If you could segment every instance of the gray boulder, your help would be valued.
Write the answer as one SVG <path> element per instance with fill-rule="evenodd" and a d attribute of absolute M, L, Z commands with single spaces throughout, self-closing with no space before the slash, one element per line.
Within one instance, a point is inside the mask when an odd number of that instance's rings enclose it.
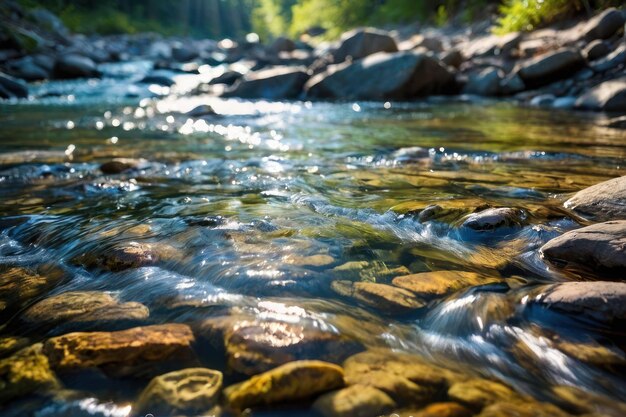
<path fill-rule="evenodd" d="M 551 83 L 568 77 L 577 71 L 585 65 L 585 60 L 578 50 L 571 48 L 563 48 L 556 51 L 547 53 L 523 62 L 518 68 L 517 73 L 528 87 L 537 87 Z"/>
<path fill-rule="evenodd" d="M 73 54 L 69 54 L 58 57 L 54 66 L 54 76 L 59 79 L 87 78 L 94 77 L 98 77 L 100 74 L 93 60 L 84 56 Z"/>
<path fill-rule="evenodd" d="M 289 99 L 296 98 L 302 93 L 302 89 L 309 77 L 305 69 L 301 67 L 275 67 L 269 69 L 253 72 L 236 82 L 224 95 L 225 97 L 259 98 L 272 100 L 281 99 Z"/>
<path fill-rule="evenodd" d="M 30 12 L 31 18 L 41 27 L 66 40 L 69 38 L 70 33 L 66 26 L 63 23 L 60 18 L 48 10 L 43 8 L 36 8 Z"/>
<path fill-rule="evenodd" d="M 588 41 L 599 39 L 607 39 L 613 36 L 619 29 L 623 27 L 626 21 L 622 12 L 614 8 L 610 8 L 591 19 L 584 27 L 582 33 L 582 37 Z"/>
<path fill-rule="evenodd" d="M 7 66 L 7 70 L 12 75 L 18 78 L 28 81 L 37 81 L 47 79 L 50 75 L 48 71 L 36 64 L 32 57 L 29 56 L 12 62 Z"/>
<path fill-rule="evenodd" d="M 543 258 L 557 266 L 576 269 L 581 267 L 595 272 L 626 273 L 626 221 L 618 220 L 593 225 L 571 231 L 549 241 L 540 250 Z"/>
<path fill-rule="evenodd" d="M 532 298 L 531 305 L 536 305 L 571 315 L 577 318 L 590 319 L 607 324 L 626 320 L 626 283 L 597 281 L 595 282 L 567 282 L 548 287 L 540 296 Z"/>
<path fill-rule="evenodd" d="M 589 110 L 613 112 L 621 112 L 626 111 L 626 77 L 616 79 L 604 82 L 590 89 L 577 100 L 576 104 L 576 108 L 580 109 Z"/>
<path fill-rule="evenodd" d="M 495 96 L 500 93 L 501 83 L 504 78 L 504 73 L 497 68 L 491 67 L 484 69 L 478 73 L 470 75 L 469 79 L 463 90 L 464 94 L 473 94 L 483 96 Z"/>
<path fill-rule="evenodd" d="M 291 52 L 296 49 L 296 45 L 294 41 L 285 37 L 277 37 L 268 48 L 268 51 L 273 54 L 278 54 L 281 52 Z"/>
<path fill-rule="evenodd" d="M 369 28 L 365 29 L 359 29 L 347 32 L 342 36 L 339 48 L 333 52 L 334 62 L 339 63 L 344 61 L 350 56 L 354 61 L 379 52 L 397 52 L 398 48 L 394 39 L 385 32 Z"/>
<path fill-rule="evenodd" d="M 22 82 L 6 74 L 0 73 L 0 98 L 24 98 L 28 97 L 28 89 L 26 85 Z"/>
<path fill-rule="evenodd" d="M 626 64 L 626 44 L 623 44 L 605 57 L 592 63 L 591 67 L 594 71 L 599 73 L 611 70 L 621 65 Z"/>
<path fill-rule="evenodd" d="M 595 40 L 590 43 L 585 47 L 583 51 L 583 55 L 588 61 L 592 61 L 596 60 L 605 56 L 611 52 L 610 48 L 607 42 L 600 40 Z"/>
<path fill-rule="evenodd" d="M 394 53 L 377 53 L 351 64 L 342 64 L 329 67 L 325 72 L 318 74 L 309 80 L 305 86 L 305 90 L 308 96 L 320 98 L 362 99 L 380 100 L 385 99 L 404 99 L 448 92 L 455 84 L 454 75 L 441 63 L 435 59 L 423 53 L 409 51 Z"/>
<path fill-rule="evenodd" d="M 574 211 L 579 215 L 596 221 L 619 220 L 626 220 L 626 176 L 622 176 L 592 186 L 584 189 L 575 194 L 572 198 L 565 202 L 565 207 Z"/>

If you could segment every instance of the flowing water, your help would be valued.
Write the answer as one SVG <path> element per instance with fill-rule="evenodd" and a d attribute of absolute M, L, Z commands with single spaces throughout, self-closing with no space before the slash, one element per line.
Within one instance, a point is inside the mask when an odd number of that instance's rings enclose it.
<path fill-rule="evenodd" d="M 149 324 L 197 321 L 237 310 L 240 318 L 296 323 L 344 335 L 370 348 L 381 347 L 415 354 L 433 363 L 476 376 L 501 380 L 523 393 L 559 403 L 550 389 L 559 386 L 576 386 L 604 405 L 607 415 L 619 415 L 618 400 L 626 398 L 623 367 L 613 368 L 586 362 L 553 343 L 555 339 L 603 346 L 622 358 L 623 334 L 608 336 L 599 329 L 533 310 L 526 301 L 543 285 L 585 277 L 585 272 L 561 272 L 542 261 L 538 249 L 548 240 L 585 223 L 562 207 L 569 194 L 593 184 L 625 173 L 626 137 L 622 131 L 602 128 L 599 116 L 524 108 L 508 103 L 434 99 L 413 103 L 330 103 L 245 101 L 179 94 L 164 89 L 135 87 L 124 66 L 113 66 L 104 81 L 53 82 L 36 87 L 45 99 L 0 104 L 0 263 L 2 267 L 57 268 L 66 276 L 59 285 L 26 301 L 19 311 L 4 316 L 0 336 L 28 336 L 32 342 L 43 340 L 52 333 L 18 324 L 22 309 L 51 295 L 71 291 L 107 291 L 124 301 L 140 302 L 150 308 Z M 434 301 L 415 313 L 398 315 L 332 292 L 331 283 L 338 278 L 389 283 L 394 276 L 438 270 L 471 271 L 498 278 L 498 283 L 463 289 Z M 165 243 L 177 251 L 172 259 L 118 272 L 82 266 L 74 260 L 89 253 L 102 253 L 127 242 Z M 118 394 L 90 392 L 86 388 L 83 400 L 40 405 L 34 415 L 127 415 L 129 402 Z M 524 220 L 521 224 L 481 233 L 461 226 L 467 215 L 488 206 L 520 208 Z M 137 169 L 105 176 L 99 164 L 118 157 L 142 159 Z M 193 119 L 183 113 L 201 104 L 210 104 L 218 114 Z M 441 205 L 444 214 L 428 221 L 418 216 L 419 211 L 432 204 Z"/>

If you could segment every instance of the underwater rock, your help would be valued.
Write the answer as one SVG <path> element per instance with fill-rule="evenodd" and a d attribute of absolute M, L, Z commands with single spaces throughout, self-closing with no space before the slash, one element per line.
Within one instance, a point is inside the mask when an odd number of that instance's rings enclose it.
<path fill-rule="evenodd" d="M 478 416 L 481 417 L 509 417 L 513 416 L 518 417 L 569 417 L 571 415 L 561 410 L 553 404 L 545 403 L 539 403 L 530 401 L 532 402 L 516 403 L 503 402 L 490 405 L 484 408 Z"/>
<path fill-rule="evenodd" d="M 453 400 L 467 406 L 472 409 L 479 410 L 489 405 L 500 402 L 522 401 L 522 398 L 508 387 L 500 383 L 484 379 L 473 379 L 466 381 L 458 382 L 452 385 L 448 391 L 448 396 Z"/>
<path fill-rule="evenodd" d="M 25 268 L 19 267 L 12 267 L 7 270 L 0 272 L 0 318 L 6 313 L 11 313 L 18 309 L 28 302 L 53 288 L 61 282 L 63 278 L 63 274 L 52 270 L 46 273 L 40 274 Z"/>
<path fill-rule="evenodd" d="M 230 316 L 204 320 L 196 333 L 201 337 L 208 339 L 213 346 L 219 349 L 225 349 L 229 367 L 234 371 L 247 375 L 253 375 L 267 371 L 280 365 L 298 360 L 320 360 L 336 363 L 340 363 L 347 357 L 361 350 L 361 344 L 345 336 L 311 326 L 294 323 L 248 320 L 244 317 Z"/>
<path fill-rule="evenodd" d="M 445 402 L 441 403 L 433 403 L 420 410 L 414 410 L 410 409 L 397 411 L 393 412 L 400 417 L 470 417 L 474 415 L 472 411 L 465 407 L 457 403 L 451 402 Z"/>
<path fill-rule="evenodd" d="M 525 221 L 525 215 L 521 210 L 510 208 L 492 208 L 468 215 L 462 226 L 478 231 L 485 231 L 494 230 L 500 228 L 521 226 Z"/>
<path fill-rule="evenodd" d="M 383 392 L 393 399 L 397 406 L 422 406 L 429 403 L 437 396 L 438 388 L 433 386 L 420 386 L 404 377 L 390 372 L 373 370 L 369 372 L 346 375 L 346 381 L 348 385 L 355 385 L 371 387 L 375 388 Z"/>
<path fill-rule="evenodd" d="M 217 405 L 222 387 L 223 376 L 221 372 L 205 368 L 190 368 L 172 372 L 153 378 L 140 395 L 133 409 L 136 416 L 143 416 L 149 413 L 156 415 L 203 414 Z"/>
<path fill-rule="evenodd" d="M 384 262 L 355 261 L 351 261 L 333 268 L 329 272 L 335 278 L 340 280 L 363 281 L 368 281 L 375 282 L 379 280 L 384 280 L 391 279 L 396 276 L 410 274 L 410 271 L 404 266 L 392 268 L 387 267 Z"/>
<path fill-rule="evenodd" d="M 393 279 L 392 284 L 405 289 L 414 293 L 421 298 L 428 299 L 445 296 L 471 286 L 500 282 L 501 278 L 489 277 L 474 272 L 458 271 L 433 271 L 397 277 Z"/>
<path fill-rule="evenodd" d="M 611 179 L 581 190 L 568 200 L 564 204 L 566 208 L 572 210 L 583 217 L 597 221 L 626 220 L 626 176 Z"/>
<path fill-rule="evenodd" d="M 394 401 L 385 393 L 375 388 L 368 386 L 355 385 L 336 391 L 331 392 L 320 397 L 313 403 L 313 408 L 318 412 L 325 417 L 367 417 L 385 415 L 391 411 L 396 405 Z"/>
<path fill-rule="evenodd" d="M 106 293 L 94 291 L 87 291 L 83 292 L 68 292 L 52 296 L 41 301 L 28 308 L 19 318 L 23 323 L 33 326 L 52 327 L 64 325 L 73 329 L 84 329 L 125 321 L 130 322 L 147 319 L 149 315 L 149 309 L 142 304 L 135 302 L 122 303 Z"/>
<path fill-rule="evenodd" d="M 42 344 L 36 344 L 18 351 L 13 355 L 0 361 L 0 404 L 11 400 L 15 398 L 33 393 L 37 393 L 41 394 L 52 389 L 59 387 L 59 383 L 53 372 L 50 368 L 48 358 L 42 352 Z"/>
<path fill-rule="evenodd" d="M 416 311 L 424 307 L 425 303 L 416 298 L 414 294 L 406 290 L 389 285 L 367 282 L 354 282 L 342 280 L 338 280 L 331 283 L 331 289 L 341 296 L 352 298 L 359 302 L 388 314 L 403 314 Z"/>
<path fill-rule="evenodd" d="M 325 392 L 344 387 L 344 376 L 342 368 L 336 365 L 319 361 L 298 361 L 286 364 L 259 375 L 255 376 L 248 380 L 225 389 L 224 393 L 229 405 L 236 409 L 242 409 L 257 406 L 306 400 Z"/>
<path fill-rule="evenodd" d="M 136 268 L 154 265 L 160 262 L 175 261 L 180 260 L 181 256 L 179 250 L 167 244 L 159 243 L 130 242 L 128 243 L 119 245 L 103 253 L 90 253 L 84 254 L 74 259 L 74 262 L 81 264 L 88 268 L 95 267 L 116 272 L 131 268 Z"/>
<path fill-rule="evenodd" d="M 146 368 L 163 366 L 165 361 L 169 359 L 176 360 L 178 366 L 192 362 L 195 357 L 191 349 L 191 345 L 195 340 L 192 331 L 186 324 L 164 324 L 134 328 L 126 330 L 113 332 L 84 332 L 72 333 L 48 339 L 44 344 L 44 353 L 48 356 L 52 368 L 63 371 L 86 368 L 101 367 L 108 373 L 118 376 L 145 376 Z M 150 369 L 148 374 L 155 371 Z"/>
<path fill-rule="evenodd" d="M 122 158 L 116 158 L 112 160 L 104 163 L 100 165 L 100 169 L 104 174 L 111 175 L 118 174 L 122 173 L 126 171 L 138 169 L 141 165 L 146 163 L 146 160 L 142 159 Z"/>
<path fill-rule="evenodd" d="M 284 259 L 285 263 L 298 266 L 307 267 L 321 267 L 329 265 L 335 262 L 335 260 L 332 256 L 323 254 L 316 254 L 318 255 L 305 256 L 289 255 Z"/>
<path fill-rule="evenodd" d="M 547 242 L 540 250 L 541 256 L 553 264 L 561 267 L 580 266 L 600 275 L 602 272 L 623 274 L 626 270 L 626 220 L 601 223 L 589 226 L 568 232 Z"/>
<path fill-rule="evenodd" d="M 29 345 L 29 338 L 10 336 L 5 336 L 0 338 L 0 358 L 3 358 Z"/>

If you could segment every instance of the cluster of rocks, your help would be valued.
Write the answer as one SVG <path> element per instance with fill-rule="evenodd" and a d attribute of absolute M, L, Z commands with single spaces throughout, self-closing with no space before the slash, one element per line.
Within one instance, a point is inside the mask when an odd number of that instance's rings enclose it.
<path fill-rule="evenodd" d="M 626 110 L 626 43 L 624 39 L 624 10 L 608 9 L 588 20 L 579 22 L 563 29 L 544 29 L 529 33 L 514 33 L 503 36 L 492 35 L 489 25 L 477 24 L 468 31 L 453 29 L 426 29 L 420 34 L 407 35 L 402 31 L 387 32 L 369 28 L 346 32 L 336 44 L 315 47 L 280 37 L 268 45 L 262 45 L 255 39 L 241 42 L 181 39 L 161 39 L 153 35 L 93 37 L 71 34 L 57 17 L 42 9 L 27 12 L 10 2 L 2 8 L 4 30 L 0 34 L 0 97 L 27 97 L 28 89 L 22 80 L 30 82 L 54 78 L 59 79 L 100 76 L 100 63 L 147 59 L 153 62 L 155 71 L 137 82 L 172 86 L 176 81 L 158 69 L 197 74 L 202 65 L 222 68 L 207 85 L 202 85 L 197 91 L 232 97 L 259 99 L 338 99 L 405 100 L 432 95 L 461 94 L 496 97 L 512 97 L 532 105 L 620 112 Z"/>

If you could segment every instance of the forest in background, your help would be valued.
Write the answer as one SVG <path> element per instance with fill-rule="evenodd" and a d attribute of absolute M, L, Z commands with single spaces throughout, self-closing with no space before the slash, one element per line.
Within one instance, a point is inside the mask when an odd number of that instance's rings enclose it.
<path fill-rule="evenodd" d="M 618 0 L 379 0 L 181 0 L 174 2 L 163 0 L 111 0 L 107 1 L 83 0 L 19 0 L 22 5 L 31 8 L 43 6 L 58 14 L 71 30 L 81 33 L 115 34 L 145 32 L 157 32 L 166 35 L 179 35 L 217 39 L 227 37 L 238 39 L 251 32 L 259 34 L 265 40 L 284 35 L 296 38 L 305 33 L 322 33 L 322 39 L 336 39 L 341 33 L 354 27 L 366 25 L 383 26 L 420 22 L 441 26 L 451 23 L 458 25 L 469 24 L 494 12 L 499 14 L 497 31 L 503 33 L 520 30 L 531 30 L 544 24 L 580 13 L 590 13 L 595 9 L 623 3 Z"/>

